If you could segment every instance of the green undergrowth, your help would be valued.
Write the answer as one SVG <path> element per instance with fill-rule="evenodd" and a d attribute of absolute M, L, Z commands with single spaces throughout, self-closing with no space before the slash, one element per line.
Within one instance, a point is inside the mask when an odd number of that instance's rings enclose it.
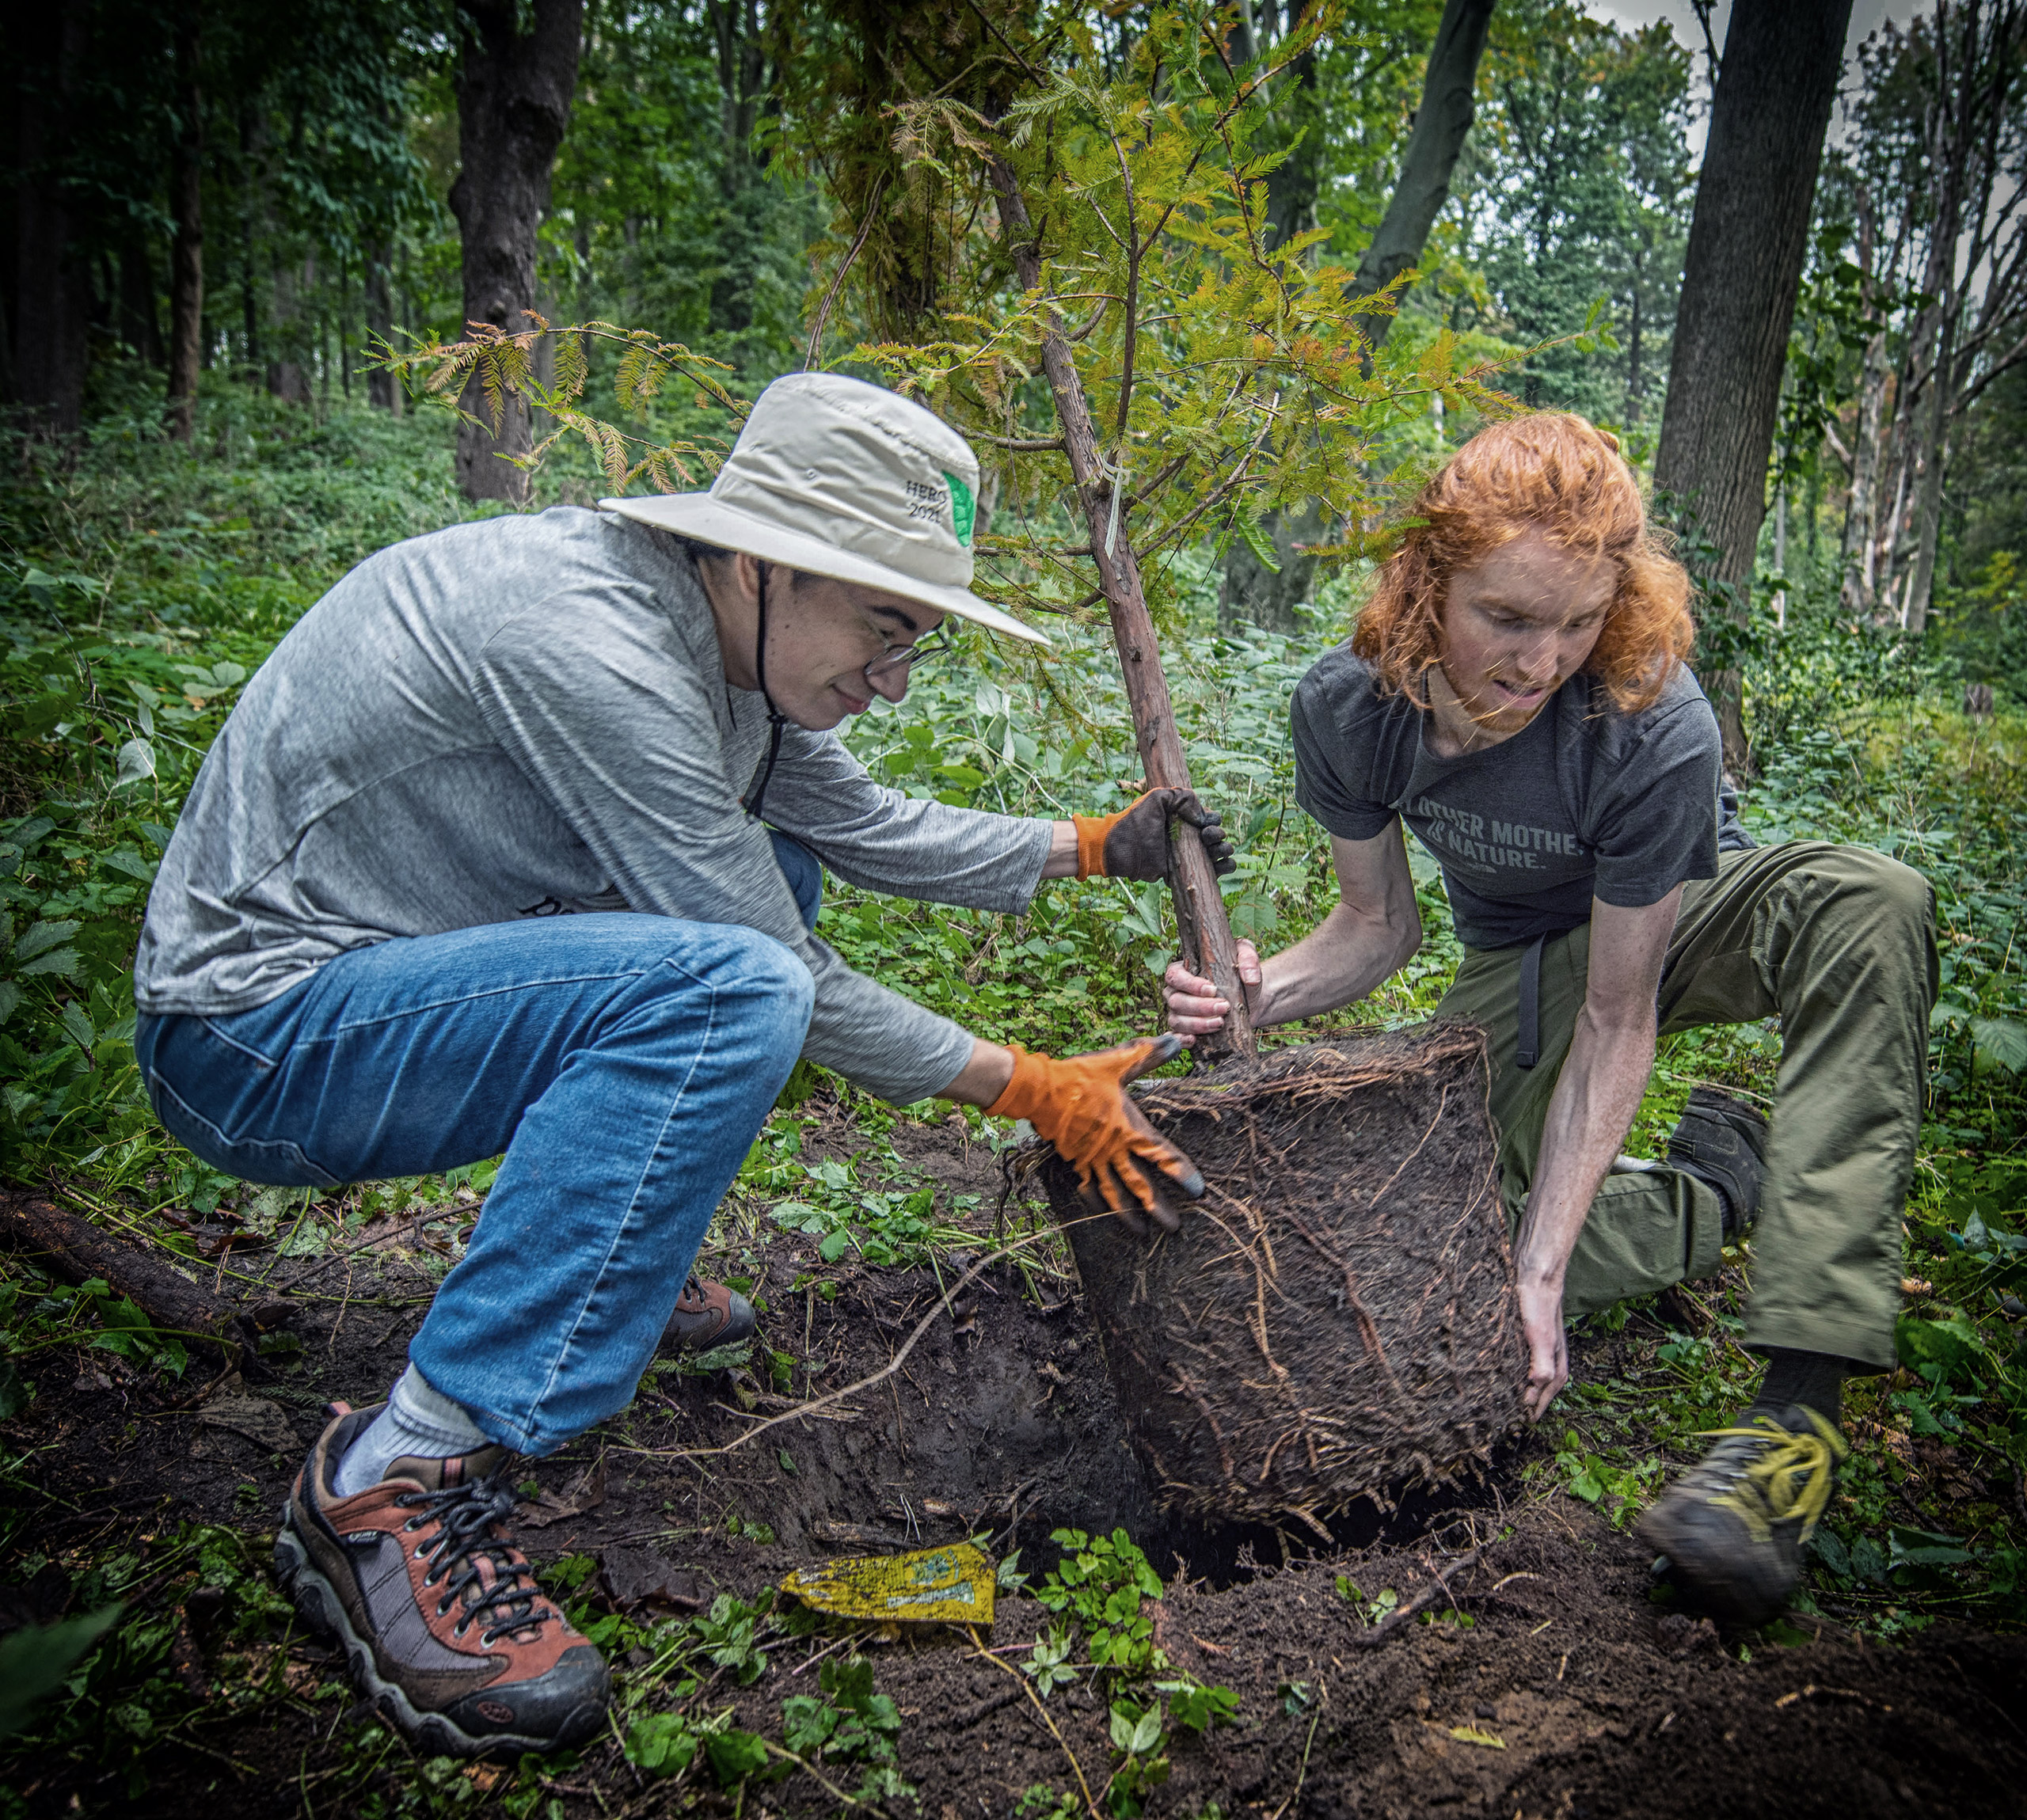
<path fill-rule="evenodd" d="M 0 1173 L 216 1271 L 220 1286 L 251 1297 L 276 1256 L 318 1255 L 410 1222 L 404 1254 L 431 1272 L 452 1263 L 492 1176 L 490 1163 L 432 1178 L 309 1191 L 255 1188 L 207 1169 L 154 1123 L 133 1065 L 131 959 L 148 886 L 197 765 L 249 674 L 321 591 L 371 549 L 459 517 L 443 425 L 339 411 L 324 421 L 224 386 L 208 393 L 194 449 L 162 445 L 114 389 L 89 442 L 59 451 L 10 442 L 0 493 Z M 1846 1411 L 1854 1453 L 1812 1550 L 1809 1598 L 1826 1617 L 1885 1636 L 1945 1619 L 2020 1624 L 2027 1458 L 2027 1153 L 2021 1148 L 2027 1001 L 2017 921 L 2027 857 L 2027 710 L 1967 720 L 1947 660 L 1800 611 L 1749 679 L 1758 756 L 1744 812 L 1758 838 L 1861 841 L 1904 859 L 1936 888 L 1942 957 L 1920 1152 L 1907 1206 L 1899 1370 L 1852 1384 Z M 0 1582 L 16 1590 L 51 1567 L 67 1577 L 70 1618 L 120 1607 L 104 1636 L 80 1643 L 4 1773 L 48 1755 L 128 1770 L 173 1747 L 205 1751 L 213 1722 L 283 1700 L 341 1710 L 342 1688 L 302 1673 L 252 1544 L 230 1530 L 70 1532 L 60 1559 L 26 1556 L 17 1543 L 41 1518 L 31 1376 L 51 1355 L 122 1385 L 177 1383 L 188 1357 L 103 1285 L 60 1286 L 0 1258 Z M 989 1036 L 1063 1054 L 1157 1029 L 1158 974 L 1176 944 L 1161 891 L 1103 880 L 1047 884 L 1017 916 L 878 898 L 831 881 L 820 929 L 852 963 Z M 804 1066 L 758 1139 L 712 1236 L 712 1269 L 751 1288 L 759 1244 L 785 1235 L 798 1259 L 789 1306 L 769 1309 L 732 1381 L 794 1394 L 793 1355 L 769 1339 L 858 1268 L 979 1255 L 995 1209 L 909 1162 L 908 1125 L 949 1108 L 890 1108 Z M 1124 695 L 1102 635 L 1067 622 L 1041 663 L 975 636 L 848 734 L 876 776 L 903 790 L 1015 815 L 1053 816 L 1119 807 L 1139 778 Z M 1270 952 L 1310 928 L 1335 899 L 1324 837 L 1294 806 L 1285 704 L 1305 665 L 1341 630 L 1348 594 L 1337 583 L 1298 636 L 1219 627 L 1214 575 L 1186 553 L 1170 574 L 1188 622 L 1170 652 L 1170 677 L 1199 788 L 1223 812 L 1240 861 L 1226 889 L 1234 923 Z M 769 1605 L 648 1626 L 582 1607 L 624 1659 L 620 1738 L 640 1774 L 738 1788 L 803 1761 L 850 1799 L 878 1799 L 896 1769 L 882 1697 L 847 1653 L 764 1734 L 742 1732 L 717 1690 L 798 1638 Z M 1748 1400 L 1758 1366 L 1739 1347 L 1750 1244 L 1719 1280 L 1589 1320 L 1578 1370 L 1526 1469 L 1627 1526 L 1668 1471 Z M 1038 1589 L 1054 1619 L 1021 1671 L 1040 1697 L 1079 1677 L 1102 1685 L 1115 1747 L 1100 1801 L 1128 1815 L 1223 1703 L 1166 1673 L 1143 1626 L 1160 1586 L 1128 1538 L 1065 1536 L 1066 1561 Z M 306 1799 L 318 1811 L 551 1813 L 569 1758 L 496 1771 L 416 1761 L 382 1728 L 341 1727 L 341 1760 L 302 1768 Z M 1780 1032 L 1766 1023 L 1667 1038 L 1628 1148 L 1657 1156 L 1690 1091 L 1705 1081 L 1770 1104 Z M 1411 846 L 1427 940 L 1413 964 L 1363 1007 L 1271 1039 L 1295 1042 L 1337 1021 L 1413 1022 L 1432 1009 L 1458 959 L 1435 868 Z M 1014 1219 L 1019 1266 L 1039 1278 L 1062 1267 L 1049 1242 Z M 967 1110 L 965 1137 L 990 1149 L 1011 1132 Z M 305 1370 L 282 1335 L 273 1363 L 286 1389 Z M 196 1690 L 177 1641 L 203 1628 Z M 1038 1786 L 1029 1811 L 1055 1812 L 1071 1792 Z M 1349 1589 L 1378 1621 L 1393 1589 Z"/>

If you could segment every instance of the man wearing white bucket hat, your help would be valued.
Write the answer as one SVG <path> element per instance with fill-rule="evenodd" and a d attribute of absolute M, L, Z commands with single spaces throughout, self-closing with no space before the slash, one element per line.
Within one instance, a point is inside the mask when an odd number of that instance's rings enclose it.
<path fill-rule="evenodd" d="M 709 492 L 486 520 L 399 544 L 362 563 L 303 617 L 248 686 L 195 782 L 152 894 L 135 968 L 137 1057 L 162 1123 L 214 1165 L 253 1180 L 315 1186 L 434 1171 L 506 1153 L 464 1258 L 444 1280 L 386 1404 L 338 1413 L 312 1450 L 282 1515 L 277 1568 L 306 1617 L 343 1643 L 360 1685 L 400 1727 L 438 1752 L 540 1750 L 582 1739 L 603 1723 L 608 1680 L 597 1651 L 541 1593 L 507 1529 L 512 1459 L 547 1453 L 625 1405 L 683 1298 L 724 1329 L 728 1296 L 688 1277 L 713 1212 L 799 1054 L 899 1104 L 937 1094 L 1033 1121 L 1123 1218 L 1175 1222 L 1165 1195 L 1202 1191 L 1192 1165 L 1139 1119 L 1124 1086 L 1176 1050 L 1168 1036 L 1062 1062 L 987 1043 L 851 971 L 813 934 L 823 863 L 857 885 L 934 901 L 1018 913 L 1045 876 L 1162 876 L 1171 817 L 1188 820 L 1225 868 L 1230 847 L 1189 792 L 1151 792 L 1116 815 L 1051 823 L 913 801 L 876 785 L 831 731 L 879 696 L 897 701 L 946 614 L 1039 643 L 1043 636 L 969 591 L 976 465 L 965 442 L 922 407 L 855 380 L 803 374 L 767 389 Z"/>

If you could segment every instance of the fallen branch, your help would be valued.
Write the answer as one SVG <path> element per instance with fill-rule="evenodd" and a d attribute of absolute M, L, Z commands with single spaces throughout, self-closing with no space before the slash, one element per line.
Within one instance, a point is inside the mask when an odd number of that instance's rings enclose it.
<path fill-rule="evenodd" d="M 115 1235 L 83 1217 L 30 1195 L 0 1195 L 0 1242 L 64 1280 L 74 1284 L 102 1279 L 113 1294 L 134 1301 L 158 1332 L 184 1339 L 243 1370 L 256 1356 L 258 1333 L 279 1325 L 295 1311 L 292 1304 L 277 1298 L 246 1308 L 215 1298 L 135 1242 Z"/>
<path fill-rule="evenodd" d="M 1364 1631 L 1355 1633 L 1348 1640 L 1353 1647 L 1376 1647 L 1409 1619 L 1433 1604 L 1447 1590 L 1451 1578 L 1481 1560 L 1485 1551 L 1482 1546 L 1458 1557 L 1432 1578 L 1430 1583 L 1411 1600 L 1401 1605 L 1378 1624 Z"/>
<path fill-rule="evenodd" d="M 457 1206 L 427 1210 L 390 1229 L 372 1233 L 348 1245 L 335 1248 L 321 1257 L 295 1279 L 290 1286 L 293 1292 L 321 1275 L 325 1270 L 361 1251 L 383 1247 L 413 1233 L 424 1225 L 439 1220 L 458 1217 L 472 1210 Z"/>

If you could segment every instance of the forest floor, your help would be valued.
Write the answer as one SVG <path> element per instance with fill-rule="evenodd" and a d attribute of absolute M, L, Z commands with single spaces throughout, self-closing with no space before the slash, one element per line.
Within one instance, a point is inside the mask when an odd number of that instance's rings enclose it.
<path fill-rule="evenodd" d="M 1452 1810 L 1501 1815 L 2021 1814 L 2027 1783 L 2027 1639 L 1941 1625 L 1888 1640 L 1806 1612 L 1745 1636 L 1676 1609 L 1645 1551 L 1551 1469 L 1546 1431 L 1519 1442 L 1479 1486 L 1341 1522 L 1336 1548 L 1270 1530 L 1210 1533 L 1165 1518 L 1147 1491 L 1073 1281 L 1048 1262 L 991 1265 L 945 1305 L 945 1288 L 991 1248 L 1000 1169 L 991 1149 L 958 1123 L 894 1127 L 890 1149 L 966 1210 L 975 1236 L 912 1266 L 848 1263 L 816 1279 L 814 1241 L 747 1204 L 748 1234 L 713 1267 L 747 1280 L 767 1312 L 747 1362 L 659 1361 L 632 1408 L 523 1478 L 523 1543 L 618 1671 L 612 1732 L 581 1752 L 502 1765 L 419 1761 L 355 1698 L 339 1658 L 303 1632 L 264 1579 L 275 1512 L 330 1399 L 376 1401 L 399 1369 L 443 1263 L 410 1222 L 387 1218 L 375 1248 L 258 1261 L 264 1296 L 297 1286 L 296 1349 L 275 1351 L 256 1383 L 192 1367 L 181 1384 L 74 1346 L 38 1354 L 33 1401 L 5 1431 L 40 1507 L 14 1544 L 44 1565 L 8 1597 L 42 1622 L 117 1594 L 169 1633 L 166 1673 L 108 1708 L 97 1742 L 0 1764 L 13 1813 L 107 1812 L 139 1796 L 159 1816 L 499 1812 L 553 1819 L 668 1812 L 974 1814 L 1405 1815 Z M 794 1567 L 970 1538 L 1008 1566 L 991 1632 L 816 1621 L 770 1591 Z M 1069 1624 L 1040 1600 L 1063 1530 L 1127 1533 L 1166 1583 L 1140 1606 L 1165 1663 L 1094 1669 L 1085 1660 L 1100 1623 Z M 1575 1382 L 1636 1380 L 1668 1330 L 1639 1314 L 1618 1332 L 1579 1338 Z M 732 1446 L 756 1422 L 881 1370 L 927 1317 L 918 1343 L 869 1390 Z M 802 1160 L 856 1168 L 851 1119 L 817 1104 Z M 820 1757 L 808 1728 L 829 1711 L 834 1734 Z"/>

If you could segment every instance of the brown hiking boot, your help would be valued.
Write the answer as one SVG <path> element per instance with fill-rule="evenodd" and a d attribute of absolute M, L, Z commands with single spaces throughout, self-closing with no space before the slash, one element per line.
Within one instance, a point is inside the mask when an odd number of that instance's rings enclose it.
<path fill-rule="evenodd" d="M 702 1351 L 744 1339 L 755 1331 L 757 1319 L 751 1301 L 728 1286 L 692 1276 L 688 1279 L 664 1332 L 662 1344 L 692 1351 Z"/>
<path fill-rule="evenodd" d="M 429 1752 L 458 1756 L 544 1751 L 583 1741 L 603 1725 L 610 1687 L 599 1653 L 538 1590 L 527 1560 L 513 1545 L 508 1522 L 515 1499 L 501 1480 L 513 1456 L 498 1446 L 445 1460 L 397 1459 L 382 1482 L 348 1498 L 335 1494 L 337 1466 L 348 1446 L 380 1412 L 378 1407 L 340 1414 L 321 1434 L 292 1488 L 276 1545 L 279 1582 L 313 1630 L 343 1645 L 356 1683 L 395 1727 Z"/>
<path fill-rule="evenodd" d="M 1820 1414 L 1799 1404 L 1778 1409 L 1755 1408 L 1729 1427 L 1709 1432 L 1717 1444 L 1641 1517 L 1634 1533 L 1668 1560 L 1675 1584 L 1691 1602 L 1725 1623 L 1748 1626 L 1764 1624 L 1780 1613 L 1800 1586 L 1802 1549 L 1827 1510 L 1838 1468 L 1849 1450 L 1839 1430 Z"/>

